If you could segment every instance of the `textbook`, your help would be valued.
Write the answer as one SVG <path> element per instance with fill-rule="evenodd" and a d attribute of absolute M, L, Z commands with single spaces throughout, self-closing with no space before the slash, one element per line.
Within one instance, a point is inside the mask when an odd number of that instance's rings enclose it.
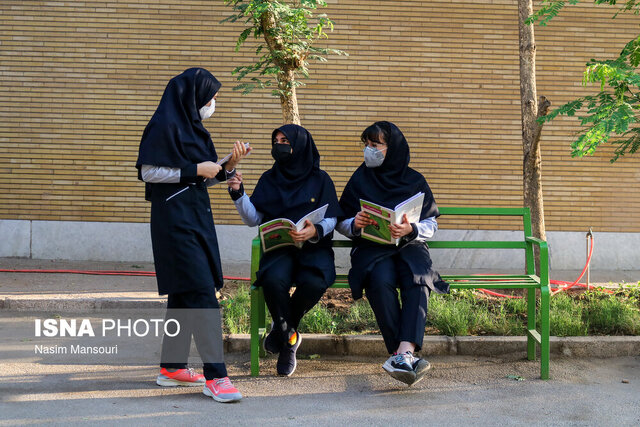
<path fill-rule="evenodd" d="M 321 207 L 309 213 L 300 219 L 297 223 L 293 223 L 291 220 L 284 218 L 275 219 L 259 225 L 259 233 L 262 245 L 262 248 L 265 253 L 270 250 L 289 245 L 294 245 L 299 248 L 303 247 L 304 242 L 294 242 L 292 237 L 289 235 L 289 231 L 294 230 L 299 231 L 303 229 L 307 219 L 314 224 L 316 224 L 323 220 L 329 204 L 326 204 Z"/>
<path fill-rule="evenodd" d="M 409 222 L 414 223 L 419 222 L 424 198 L 424 193 L 420 192 L 397 205 L 393 210 L 382 206 L 375 203 L 360 199 L 361 210 L 369 214 L 377 223 L 377 225 L 368 225 L 361 230 L 361 237 L 382 244 L 393 244 L 398 245 L 400 239 L 395 239 L 391 236 L 390 225 L 402 222 L 403 215 L 406 214 Z"/>

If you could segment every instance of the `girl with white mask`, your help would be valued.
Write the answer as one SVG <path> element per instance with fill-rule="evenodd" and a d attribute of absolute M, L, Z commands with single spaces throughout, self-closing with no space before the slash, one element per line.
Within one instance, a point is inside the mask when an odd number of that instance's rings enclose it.
<path fill-rule="evenodd" d="M 432 267 L 426 239 L 432 236 L 437 229 L 436 218 L 439 212 L 432 193 L 423 175 L 409 167 L 409 146 L 403 134 L 393 123 L 382 121 L 371 125 L 361 134 L 361 140 L 364 144 L 364 162 L 354 173 L 347 184 L 340 199 L 340 206 L 344 213 L 335 229 L 353 240 L 349 283 L 354 299 L 359 299 L 365 293 L 374 313 L 388 351 L 391 355 L 382 366 L 392 377 L 409 385 L 421 380 L 430 367 L 430 363 L 414 354 L 421 349 L 424 336 L 429 295 L 433 292 L 448 293 L 449 286 Z M 412 224 L 404 214 L 401 223 L 388 226 L 392 238 L 399 239 L 399 245 L 378 243 L 361 237 L 362 229 L 370 225 L 378 226 L 377 222 L 367 213 L 361 210 L 360 200 L 365 200 L 393 210 L 395 206 L 419 193 L 425 194 L 418 221 Z M 397 300 L 399 288 L 401 303 Z"/>
<path fill-rule="evenodd" d="M 155 112 L 143 132 L 136 165 L 139 179 L 145 182 L 146 199 L 151 201 L 151 237 L 159 295 L 167 295 L 167 318 L 177 319 L 181 329 L 173 336 L 166 334 L 163 339 L 160 368 L 156 383 L 164 387 L 191 386 L 202 386 L 203 393 L 219 402 L 233 402 L 241 399 L 241 393 L 230 383 L 223 357 L 219 304 L 215 292 L 224 285 L 217 239 L 207 187 L 234 177 L 236 165 L 249 151 L 241 141 L 235 141 L 232 157 L 222 164 L 217 164 L 218 157 L 209 133 L 202 123 L 213 114 L 221 84 L 210 72 L 202 68 L 191 68 L 170 80 Z M 192 335 L 203 362 L 204 376 L 186 367 Z"/>

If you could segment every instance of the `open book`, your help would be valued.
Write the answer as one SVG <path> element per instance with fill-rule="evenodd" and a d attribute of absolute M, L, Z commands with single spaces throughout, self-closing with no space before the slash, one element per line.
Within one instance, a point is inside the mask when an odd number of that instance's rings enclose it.
<path fill-rule="evenodd" d="M 316 224 L 323 220 L 329 204 L 326 204 L 321 207 L 309 213 L 300 219 L 297 223 L 293 223 L 291 220 L 284 218 L 275 219 L 259 225 L 259 233 L 263 251 L 265 252 L 280 247 L 290 245 L 294 245 L 299 248 L 303 247 L 304 242 L 294 242 L 292 237 L 289 235 L 289 231 L 294 230 L 299 231 L 303 229 L 307 220 L 314 224 Z"/>
<path fill-rule="evenodd" d="M 424 193 L 420 192 L 397 205 L 393 210 L 374 203 L 360 199 L 361 210 L 369 214 L 377 223 L 377 225 L 368 225 L 362 229 L 360 236 L 369 240 L 383 244 L 393 244 L 398 245 L 400 239 L 395 239 L 391 236 L 390 225 L 402 222 L 403 215 L 406 214 L 409 222 L 414 223 L 419 222 L 424 198 Z"/>

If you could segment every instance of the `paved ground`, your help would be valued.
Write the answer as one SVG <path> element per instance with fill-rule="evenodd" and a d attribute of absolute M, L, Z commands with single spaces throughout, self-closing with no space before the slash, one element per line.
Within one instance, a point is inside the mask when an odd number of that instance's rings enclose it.
<path fill-rule="evenodd" d="M 381 369 L 382 358 L 325 356 L 312 360 L 301 360 L 293 378 L 274 377 L 274 359 L 263 361 L 261 378 L 249 378 L 248 353 L 227 354 L 230 376 L 246 398 L 238 404 L 219 404 L 202 395 L 199 389 L 163 389 L 154 384 L 157 367 L 134 364 L 108 365 L 96 360 L 89 365 L 72 365 L 67 361 L 55 361 L 24 352 L 32 343 L 15 337 L 33 336 L 32 323 L 24 324 L 25 312 L 15 317 L 9 312 L 2 313 L 0 356 L 0 425 L 56 424 L 158 425 L 207 423 L 241 425 L 255 424 L 280 425 L 329 425 L 342 424 L 365 425 L 414 424 L 447 425 L 475 424 L 480 425 L 640 425 L 640 357 L 598 359 L 553 357 L 550 381 L 539 381 L 539 362 L 522 360 L 522 355 L 509 357 L 431 356 L 433 368 L 424 381 L 409 388 L 388 377 Z M 135 303 L 142 301 L 163 303 L 155 291 L 155 277 L 87 276 L 81 275 L 0 273 L 0 300 L 28 299 L 39 307 L 60 308 L 61 301 L 90 301 L 98 299 Z M 150 264 L 44 261 L 0 258 L 0 268 L 18 268 L 153 270 Z M 593 272 L 593 280 L 602 283 L 613 281 L 634 282 L 640 280 L 640 273 L 635 272 Z M 573 280 L 579 272 L 553 272 L 552 279 Z M 245 266 L 225 270 L 227 275 L 246 276 Z M 509 380 L 508 375 L 523 377 L 524 381 Z"/>
<path fill-rule="evenodd" d="M 265 376 L 258 378 L 249 378 L 247 356 L 235 354 L 228 357 L 230 376 L 246 398 L 236 404 L 220 404 L 201 394 L 201 390 L 192 388 L 170 389 L 157 387 L 153 381 L 157 371 L 155 367 L 93 365 L 89 366 L 49 365 L 25 362 L 4 364 L 0 376 L 0 425 L 18 425 L 41 424 L 68 425 L 95 423 L 111 425 L 154 425 L 210 423 L 217 425 L 417 425 L 591 425 L 640 426 L 640 357 L 608 359 L 554 359 L 551 381 L 538 380 L 538 363 L 519 360 L 444 356 L 432 358 L 433 368 L 424 380 L 410 388 L 396 382 L 381 371 L 381 360 L 346 357 L 331 357 L 301 361 L 293 378 L 273 377 L 274 363 L 270 359 L 264 364 Z M 509 379 L 508 375 L 522 376 L 524 381 Z"/>

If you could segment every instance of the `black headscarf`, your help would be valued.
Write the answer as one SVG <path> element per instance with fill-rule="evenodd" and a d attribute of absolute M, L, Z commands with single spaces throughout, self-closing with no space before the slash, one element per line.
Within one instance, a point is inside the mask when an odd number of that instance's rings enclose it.
<path fill-rule="evenodd" d="M 360 198 L 392 209 L 400 203 L 419 192 L 425 193 L 420 219 L 439 216 L 439 212 L 432 193 L 423 175 L 409 167 L 410 156 L 408 143 L 399 128 L 392 123 L 384 121 L 373 123 L 378 127 L 385 130 L 388 136 L 386 156 L 381 166 L 373 168 L 367 167 L 364 163 L 359 166 L 350 179 L 343 192 L 340 202 L 344 215 L 341 219 L 354 217 L 360 210 Z"/>
<path fill-rule="evenodd" d="M 264 173 L 259 180 L 251 197 L 251 201 L 259 212 L 264 214 L 264 221 L 282 217 L 287 218 L 295 222 L 308 213 L 324 205 L 329 204 L 325 217 L 338 217 L 341 213 L 333 183 L 328 174 L 320 169 L 320 157 L 311 134 L 303 127 L 292 124 L 288 124 L 274 130 L 272 134 L 272 145 L 278 131 L 282 132 L 287 138 L 292 148 L 292 158 L 284 164 L 277 161 L 273 164 L 272 168 Z"/>
<path fill-rule="evenodd" d="M 144 130 L 139 149 L 139 155 L 136 165 L 138 169 L 144 164 L 158 166 L 181 168 L 205 161 L 217 161 L 217 155 L 209 133 L 204 127 L 198 110 L 209 102 L 221 87 L 221 83 L 208 71 L 202 68 L 190 68 L 169 81 L 157 109 Z"/>

